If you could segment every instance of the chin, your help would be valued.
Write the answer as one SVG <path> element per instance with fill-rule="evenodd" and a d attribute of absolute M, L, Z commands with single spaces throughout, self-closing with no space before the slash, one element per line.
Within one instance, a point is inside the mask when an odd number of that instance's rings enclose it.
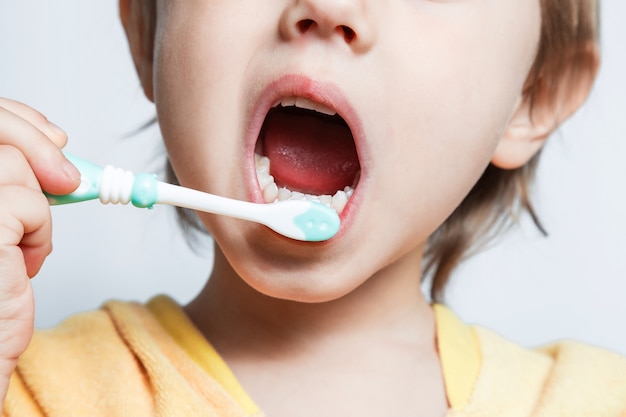
<path fill-rule="evenodd" d="M 326 269 L 335 269 L 327 267 L 323 268 L 313 268 L 297 272 L 276 270 L 262 272 L 256 271 L 250 274 L 246 274 L 241 278 L 254 290 L 266 296 L 273 298 L 303 303 L 317 303 L 330 302 L 342 298 L 360 286 L 368 278 L 360 278 L 332 273 Z"/>
<path fill-rule="evenodd" d="M 323 242 L 317 243 L 295 241 L 285 238 L 262 226 L 240 222 L 237 227 L 227 222 L 218 227 L 213 224 L 216 242 L 227 263 L 226 267 L 234 273 L 232 278 L 244 283 L 249 287 L 266 296 L 279 299 L 310 303 L 328 302 L 345 296 L 366 281 L 373 273 L 367 269 L 368 263 L 354 258 L 354 245 L 344 243 L 349 239 L 334 243 Z M 361 255 L 366 251 L 359 251 Z"/>

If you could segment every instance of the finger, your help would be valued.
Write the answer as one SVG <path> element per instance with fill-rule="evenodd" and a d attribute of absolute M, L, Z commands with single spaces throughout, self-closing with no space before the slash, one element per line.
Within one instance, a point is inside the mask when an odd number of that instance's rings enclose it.
<path fill-rule="evenodd" d="M 55 124 L 49 121 L 46 116 L 26 104 L 13 100 L 1 97 L 0 98 L 0 106 L 30 123 L 43 133 L 59 148 L 63 148 L 67 143 L 67 134 L 59 127 Z"/>
<path fill-rule="evenodd" d="M 41 131 L 29 122 L 3 107 L 0 107 L 0 143 L 11 145 L 20 150 L 25 156 L 43 189 L 53 194 L 66 194 L 75 190 L 80 182 L 80 174 L 76 169 L 63 155 L 57 146 Z"/>
<path fill-rule="evenodd" d="M 0 145 L 0 176 L 0 185 L 20 185 L 41 192 L 41 188 L 39 183 L 25 157 L 18 149 L 10 145 Z"/>
<path fill-rule="evenodd" d="M 42 193 L 28 188 L 14 185 L 2 185 L 0 189 L 0 199 L 3 203 L 0 207 L 0 274 L 3 287 L 1 293 L 16 293 L 22 290 L 21 286 L 13 286 L 5 281 L 12 276 L 17 285 L 17 276 L 22 274 L 32 278 L 39 270 L 52 249 L 51 237 L 52 225 L 49 206 L 46 199 Z"/>

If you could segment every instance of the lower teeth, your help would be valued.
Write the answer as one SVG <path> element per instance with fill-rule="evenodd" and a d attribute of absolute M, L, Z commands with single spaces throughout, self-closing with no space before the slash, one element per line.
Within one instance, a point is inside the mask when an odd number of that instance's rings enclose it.
<path fill-rule="evenodd" d="M 342 190 L 338 190 L 333 196 L 329 195 L 321 195 L 321 196 L 306 194 L 290 190 L 284 187 L 279 189 L 270 173 L 270 162 L 267 157 L 255 154 L 255 160 L 257 175 L 257 179 L 266 203 L 272 203 L 287 200 L 306 200 L 319 202 L 334 209 L 339 215 L 343 211 L 347 203 L 354 191 L 353 187 L 347 186 Z"/>

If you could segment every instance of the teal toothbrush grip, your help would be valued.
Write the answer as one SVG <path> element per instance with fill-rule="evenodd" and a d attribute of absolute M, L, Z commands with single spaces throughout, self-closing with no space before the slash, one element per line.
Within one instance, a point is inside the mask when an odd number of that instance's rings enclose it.
<path fill-rule="evenodd" d="M 67 204 L 91 200 L 99 198 L 100 194 L 100 183 L 103 171 L 103 168 L 92 163 L 64 152 L 67 159 L 78 169 L 81 174 L 81 183 L 75 191 L 69 194 L 63 195 L 55 195 L 43 192 L 51 205 L 58 205 Z"/>
<path fill-rule="evenodd" d="M 152 208 L 157 203 L 158 197 L 158 191 L 156 175 L 144 173 L 140 173 L 135 176 L 133 183 L 131 195 L 131 201 L 134 206 L 141 208 Z"/>
<path fill-rule="evenodd" d="M 158 196 L 156 175 L 143 173 L 135 175 L 131 172 L 108 166 L 104 168 L 65 152 L 66 158 L 81 172 L 81 182 L 79 186 L 74 192 L 64 195 L 54 195 L 45 193 L 50 205 L 60 205 L 98 199 L 105 204 L 110 203 L 115 204 L 119 203 L 124 204 L 131 202 L 134 206 L 142 208 L 152 208 L 157 202 Z"/>

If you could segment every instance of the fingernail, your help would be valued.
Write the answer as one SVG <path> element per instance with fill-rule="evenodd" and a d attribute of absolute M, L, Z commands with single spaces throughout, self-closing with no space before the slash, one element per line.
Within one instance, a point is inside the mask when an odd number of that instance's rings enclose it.
<path fill-rule="evenodd" d="M 64 172 L 68 178 L 69 178 L 73 181 L 80 181 L 81 177 L 81 173 L 79 171 L 69 160 L 65 159 L 64 163 L 63 164 L 63 168 Z"/>
<path fill-rule="evenodd" d="M 48 123 L 51 129 L 55 134 L 63 136 L 67 136 L 66 132 L 58 126 L 52 122 L 50 121 L 48 121 Z"/>

